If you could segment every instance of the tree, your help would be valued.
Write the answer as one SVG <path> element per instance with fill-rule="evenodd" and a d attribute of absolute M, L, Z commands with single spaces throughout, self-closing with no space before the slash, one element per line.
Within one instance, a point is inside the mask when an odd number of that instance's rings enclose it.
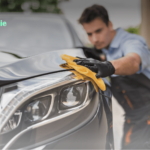
<path fill-rule="evenodd" d="M 145 38 L 147 43 L 150 49 L 150 0 L 141 0 L 141 15 L 142 17 L 141 28 L 140 32 L 143 37 Z"/>
<path fill-rule="evenodd" d="M 39 12 L 47 12 L 61 14 L 62 12 L 60 8 L 59 9 L 59 4 L 64 1 L 70 1 L 68 0 L 0 0 L 0 12 L 22 12 L 26 11 Z"/>
<path fill-rule="evenodd" d="M 130 27 L 126 29 L 125 30 L 130 33 L 138 34 L 139 36 L 140 32 L 140 25 L 135 27 Z"/>

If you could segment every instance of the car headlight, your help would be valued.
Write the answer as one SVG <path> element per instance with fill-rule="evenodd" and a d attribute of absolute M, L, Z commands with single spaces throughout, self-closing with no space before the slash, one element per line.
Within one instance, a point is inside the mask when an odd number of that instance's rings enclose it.
<path fill-rule="evenodd" d="M 12 130 L 16 128 L 19 124 L 21 119 L 22 113 L 18 111 L 19 112 L 15 112 L 13 116 L 9 119 L 8 123 L 4 126 L 1 132 L 4 133 Z"/>
<path fill-rule="evenodd" d="M 30 127 L 35 128 L 62 118 L 75 113 L 81 110 L 87 106 L 90 102 L 92 95 L 95 90 L 89 82 L 80 81 L 74 80 L 74 75 L 69 72 L 63 72 L 57 73 L 47 75 L 26 80 L 22 81 L 12 84 L 1 87 L 0 111 L 0 134 L 6 134 L 11 131 L 16 130 L 16 135 L 21 131 L 30 128 Z M 22 126 L 19 132 L 18 130 L 19 126 Z"/>
<path fill-rule="evenodd" d="M 47 96 L 45 97 L 44 97 L 37 99 L 33 102 L 29 103 L 25 108 L 24 113 L 25 114 L 27 119 L 30 122 L 34 122 L 32 123 L 43 120 L 47 116 L 48 112 L 51 112 L 50 105 L 52 104 L 51 101 L 51 96 Z"/>
<path fill-rule="evenodd" d="M 68 87 L 63 88 L 60 94 L 60 102 L 59 100 L 60 105 L 59 105 L 61 110 L 77 106 L 81 104 L 85 99 L 86 94 L 87 90 L 87 88 L 85 84 L 80 84 L 78 85 L 72 85 Z"/>

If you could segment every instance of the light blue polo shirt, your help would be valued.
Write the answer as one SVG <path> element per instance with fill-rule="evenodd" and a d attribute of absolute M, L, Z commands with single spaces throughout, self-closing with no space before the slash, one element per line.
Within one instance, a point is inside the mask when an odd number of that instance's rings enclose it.
<path fill-rule="evenodd" d="M 119 27 L 116 31 L 116 34 L 113 40 L 110 45 L 109 50 L 105 49 L 102 49 L 102 50 L 106 55 L 107 60 L 110 61 L 120 58 L 128 54 L 129 53 L 136 53 L 141 57 L 141 61 L 140 70 L 136 73 L 142 73 L 150 79 L 150 52 L 148 47 L 144 38 L 138 35 L 129 33 L 120 28 Z M 112 77 L 118 76 L 116 75 L 112 75 Z"/>

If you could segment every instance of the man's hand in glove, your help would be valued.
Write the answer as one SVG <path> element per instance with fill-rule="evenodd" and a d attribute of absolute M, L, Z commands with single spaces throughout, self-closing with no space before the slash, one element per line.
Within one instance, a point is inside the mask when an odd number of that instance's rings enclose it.
<path fill-rule="evenodd" d="M 82 48 L 86 56 L 86 57 L 96 59 L 101 61 L 105 61 L 106 59 L 106 57 L 100 49 L 99 52 L 95 50 L 97 49 L 93 48 L 81 47 L 80 47 L 77 48 Z"/>
<path fill-rule="evenodd" d="M 107 61 L 102 62 L 97 60 L 95 60 L 91 58 L 79 58 L 81 59 L 76 59 L 73 61 L 77 63 L 77 65 L 81 65 L 86 67 L 90 69 L 92 71 L 96 73 L 97 73 L 96 76 L 97 78 L 110 76 L 111 75 L 115 73 L 115 69 L 111 62 Z"/>

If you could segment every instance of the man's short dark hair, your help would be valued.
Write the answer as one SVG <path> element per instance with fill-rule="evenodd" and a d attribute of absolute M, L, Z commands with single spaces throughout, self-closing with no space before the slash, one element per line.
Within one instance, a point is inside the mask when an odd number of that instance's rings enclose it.
<path fill-rule="evenodd" d="M 79 21 L 80 24 L 87 23 L 89 23 L 95 19 L 98 18 L 102 19 L 102 20 L 108 27 L 109 19 L 108 13 L 107 11 L 103 6 L 95 4 L 96 5 L 92 5 L 92 6 L 85 9 L 82 14 L 78 21 Z"/>

